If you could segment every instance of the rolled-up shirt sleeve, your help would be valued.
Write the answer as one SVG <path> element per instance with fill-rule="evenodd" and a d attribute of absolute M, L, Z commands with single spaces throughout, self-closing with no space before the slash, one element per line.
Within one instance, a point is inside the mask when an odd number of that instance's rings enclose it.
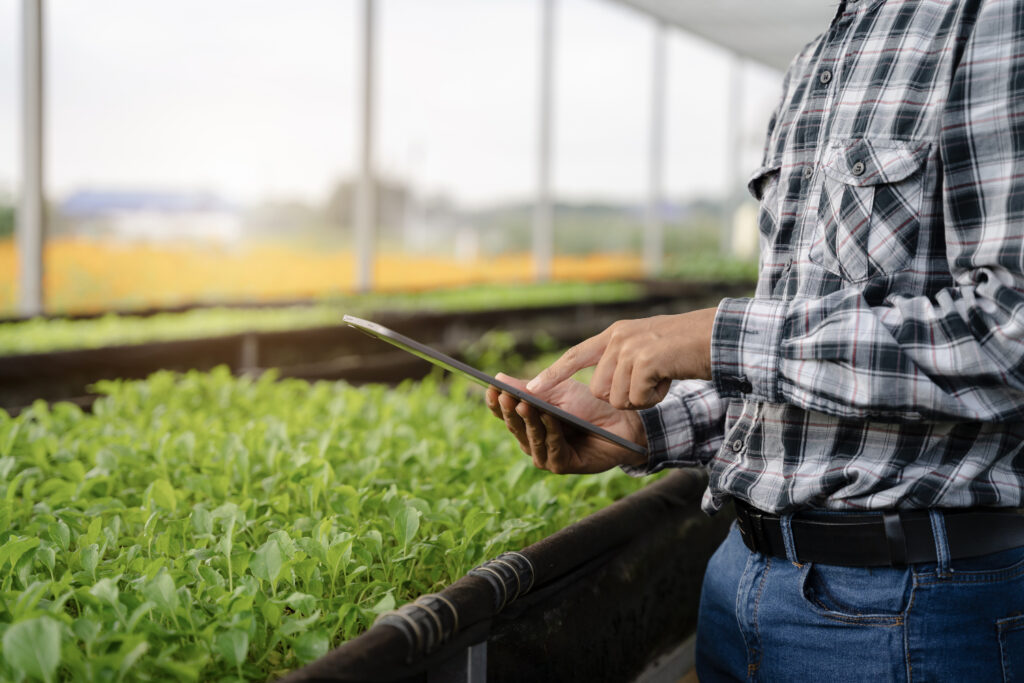
<path fill-rule="evenodd" d="M 785 403 L 838 416 L 903 421 L 960 421 L 1007 422 L 1024 420 L 1024 59 L 1024 9 L 1011 3 L 988 3 L 981 11 L 943 107 L 937 137 L 942 186 L 936 225 L 943 240 L 951 284 L 926 294 L 872 298 L 864 285 L 846 285 L 822 297 L 785 300 L 742 298 L 722 300 L 715 322 L 712 346 L 713 383 L 723 397 L 746 396 L 772 403 Z"/>
<path fill-rule="evenodd" d="M 652 408 L 639 411 L 646 433 L 650 459 L 645 467 L 622 466 L 623 470 L 632 476 L 641 476 L 654 473 L 670 467 L 696 466 L 706 463 L 720 447 L 723 437 L 723 429 L 725 414 L 725 403 L 711 382 L 696 380 L 673 381 L 665 399 Z"/>

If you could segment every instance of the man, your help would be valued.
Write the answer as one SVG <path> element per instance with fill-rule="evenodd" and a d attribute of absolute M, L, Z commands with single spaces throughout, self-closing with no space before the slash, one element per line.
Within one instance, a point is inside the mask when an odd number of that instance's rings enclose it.
<path fill-rule="evenodd" d="M 798 54 L 786 77 L 782 101 L 770 124 L 764 162 L 749 186 L 760 202 L 761 268 L 755 297 L 723 300 L 716 309 L 618 323 L 574 348 L 525 387 L 550 401 L 650 448 L 647 462 L 596 438 L 566 438 L 555 421 L 491 389 L 486 400 L 538 466 L 559 473 L 600 471 L 619 465 L 635 476 L 675 466 L 704 465 L 711 475 L 703 506 L 711 514 L 734 499 L 739 523 L 709 563 L 702 594 L 698 633 L 698 675 L 702 680 L 929 680 L 976 681 L 1024 679 L 1024 516 L 1018 514 L 1024 486 L 1024 0 L 844 0 L 827 31 Z M 568 379 L 582 367 L 597 366 L 589 388 Z"/>

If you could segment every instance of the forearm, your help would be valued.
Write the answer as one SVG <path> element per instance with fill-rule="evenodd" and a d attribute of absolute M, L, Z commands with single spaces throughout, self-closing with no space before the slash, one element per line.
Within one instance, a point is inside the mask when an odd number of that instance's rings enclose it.
<path fill-rule="evenodd" d="M 751 394 L 766 402 L 790 404 L 843 417 L 901 420 L 973 420 L 1002 422 L 1024 418 L 1024 277 L 979 268 L 970 278 L 976 283 L 947 288 L 930 297 L 894 297 L 881 306 L 870 306 L 859 289 L 847 288 L 820 299 L 792 301 L 725 299 L 716 318 L 712 347 L 712 369 L 715 385 L 724 396 L 736 397 Z"/>

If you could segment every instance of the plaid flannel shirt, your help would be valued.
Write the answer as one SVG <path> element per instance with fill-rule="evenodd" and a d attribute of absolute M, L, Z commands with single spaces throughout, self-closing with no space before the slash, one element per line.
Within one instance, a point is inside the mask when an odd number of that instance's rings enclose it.
<path fill-rule="evenodd" d="M 850 0 L 841 4 L 829 29 L 797 55 L 786 76 L 782 101 L 770 124 L 764 160 L 749 186 L 760 202 L 761 269 L 754 298 L 725 298 L 717 309 L 712 342 L 713 381 L 675 381 L 665 402 L 641 413 L 652 453 L 647 469 L 626 468 L 634 475 L 674 466 L 706 464 L 711 477 L 703 508 L 712 513 L 731 495 L 772 513 L 808 509 L 869 509 L 1022 505 L 1024 481 L 1024 0 Z"/>

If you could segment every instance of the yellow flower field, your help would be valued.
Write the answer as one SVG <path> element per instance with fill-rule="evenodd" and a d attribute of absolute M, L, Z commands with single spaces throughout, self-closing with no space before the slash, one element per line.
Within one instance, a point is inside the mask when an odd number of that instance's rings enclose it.
<path fill-rule="evenodd" d="M 281 300 L 319 297 L 353 290 L 355 274 L 353 255 L 347 251 L 319 251 L 309 248 L 263 245 L 227 250 L 189 246 L 152 246 L 72 239 L 53 239 L 46 245 L 45 303 L 48 311 L 87 311 L 169 305 L 198 301 Z M 408 291 L 473 284 L 530 281 L 533 273 L 529 254 L 514 254 L 468 262 L 434 256 L 383 253 L 376 259 L 374 289 L 378 291 Z M 557 256 L 553 266 L 554 280 L 599 280 L 638 277 L 643 273 L 641 257 L 633 254 L 595 254 L 584 256 Z M 0 311 L 12 313 L 16 300 L 16 251 L 13 241 L 0 242 Z"/>

